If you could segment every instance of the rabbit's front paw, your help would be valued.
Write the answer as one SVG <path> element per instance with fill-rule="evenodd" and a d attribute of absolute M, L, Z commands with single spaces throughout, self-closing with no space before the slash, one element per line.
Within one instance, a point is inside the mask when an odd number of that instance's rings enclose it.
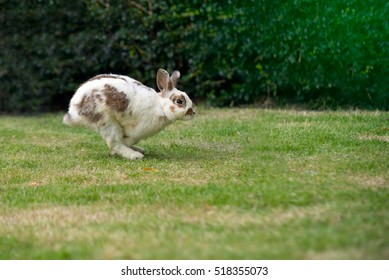
<path fill-rule="evenodd" d="M 115 147 L 115 148 L 111 150 L 111 155 L 118 155 L 130 160 L 140 159 L 144 157 L 144 155 L 143 154 L 139 152 L 122 145 L 122 146 Z"/>

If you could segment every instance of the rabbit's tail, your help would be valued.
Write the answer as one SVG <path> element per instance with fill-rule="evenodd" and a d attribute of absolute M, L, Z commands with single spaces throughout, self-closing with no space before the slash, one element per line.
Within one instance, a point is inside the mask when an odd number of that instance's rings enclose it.
<path fill-rule="evenodd" d="M 63 118 L 63 123 L 70 126 L 74 124 L 74 121 L 72 117 L 69 112 L 65 114 Z"/>

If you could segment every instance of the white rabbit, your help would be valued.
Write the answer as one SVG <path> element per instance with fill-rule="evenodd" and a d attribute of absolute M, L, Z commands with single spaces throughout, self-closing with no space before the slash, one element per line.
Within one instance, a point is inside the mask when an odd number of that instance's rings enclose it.
<path fill-rule="evenodd" d="M 166 70 L 158 69 L 156 79 L 160 93 L 127 76 L 108 74 L 95 76 L 80 86 L 75 93 L 70 102 L 69 109 L 62 121 L 68 125 L 77 125 L 90 127 L 98 131 L 106 142 L 112 154 L 117 154 L 128 159 L 138 159 L 143 158 L 144 150 L 134 145 L 140 141 L 157 133 L 176 120 L 188 120 L 193 118 L 196 113 L 192 102 L 186 93 L 176 89 L 176 85 L 180 75 L 179 71 L 173 71 L 171 78 Z"/>

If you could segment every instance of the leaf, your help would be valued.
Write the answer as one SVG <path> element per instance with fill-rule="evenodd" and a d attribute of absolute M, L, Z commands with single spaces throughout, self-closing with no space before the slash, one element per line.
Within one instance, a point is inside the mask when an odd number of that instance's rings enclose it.
<path fill-rule="evenodd" d="M 159 172 L 159 170 L 151 167 L 147 167 L 143 168 L 143 170 L 148 171 L 155 172 Z"/>

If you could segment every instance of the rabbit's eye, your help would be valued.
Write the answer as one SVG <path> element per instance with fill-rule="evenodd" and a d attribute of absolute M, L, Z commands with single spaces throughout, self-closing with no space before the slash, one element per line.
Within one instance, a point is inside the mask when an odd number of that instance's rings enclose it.
<path fill-rule="evenodd" d="M 181 108 L 185 108 L 186 104 L 186 100 L 184 96 L 182 95 L 173 95 L 171 98 L 171 99 L 175 105 L 176 103 L 176 105 Z"/>

